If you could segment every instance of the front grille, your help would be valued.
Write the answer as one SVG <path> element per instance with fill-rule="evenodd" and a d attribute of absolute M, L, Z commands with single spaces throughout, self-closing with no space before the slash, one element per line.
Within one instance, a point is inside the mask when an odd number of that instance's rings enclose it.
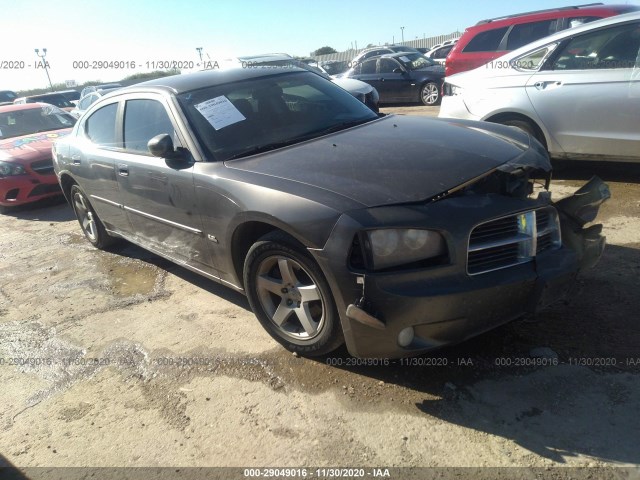
<path fill-rule="evenodd" d="M 553 207 L 544 208 L 508 216 L 486 222 L 475 227 L 470 234 L 468 251 L 467 270 L 470 276 L 513 266 L 531 261 L 540 252 L 561 246 L 559 223 L 557 213 Z"/>
<path fill-rule="evenodd" d="M 54 173 L 53 163 L 52 159 L 44 160 L 33 162 L 30 166 L 32 170 L 41 175 L 50 175 Z"/>

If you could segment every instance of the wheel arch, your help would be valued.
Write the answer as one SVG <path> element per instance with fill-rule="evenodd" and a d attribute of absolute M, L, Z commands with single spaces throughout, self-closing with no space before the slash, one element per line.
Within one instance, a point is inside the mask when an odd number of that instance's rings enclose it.
<path fill-rule="evenodd" d="M 545 131 L 541 127 L 538 122 L 529 116 L 522 113 L 507 111 L 494 114 L 482 120 L 494 123 L 501 123 L 508 120 L 520 120 L 529 123 L 535 129 L 537 140 L 541 142 L 547 151 L 550 143 Z"/>
<path fill-rule="evenodd" d="M 237 280 L 242 287 L 245 288 L 243 275 L 244 263 L 251 246 L 264 236 L 270 233 L 279 232 L 289 237 L 302 248 L 307 248 L 303 241 L 290 232 L 272 223 L 262 220 L 249 220 L 236 226 L 231 235 L 230 241 L 231 251 L 231 257 L 233 265 L 233 270 Z"/>
<path fill-rule="evenodd" d="M 70 193 L 72 186 L 78 184 L 69 173 L 62 173 L 59 178 L 59 182 L 64 195 L 68 203 L 71 204 L 71 200 Z"/>

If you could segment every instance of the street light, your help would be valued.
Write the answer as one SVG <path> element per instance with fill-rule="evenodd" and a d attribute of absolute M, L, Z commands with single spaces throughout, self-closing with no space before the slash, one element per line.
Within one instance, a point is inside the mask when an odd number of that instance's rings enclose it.
<path fill-rule="evenodd" d="M 405 27 L 403 26 L 401 27 L 399 28 L 401 28 L 402 38 L 402 42 L 404 45 L 404 29 Z"/>
<path fill-rule="evenodd" d="M 50 86 L 52 92 L 53 90 L 53 86 L 49 75 L 47 63 L 45 59 L 47 53 L 47 49 L 45 48 L 42 49 L 43 52 L 42 55 L 39 53 L 39 49 L 37 48 L 36 47 L 35 52 L 38 57 L 43 59 L 44 66 Z"/>
<path fill-rule="evenodd" d="M 202 53 L 203 47 L 196 47 L 196 49 L 198 52 L 201 63 L 202 61 Z"/>

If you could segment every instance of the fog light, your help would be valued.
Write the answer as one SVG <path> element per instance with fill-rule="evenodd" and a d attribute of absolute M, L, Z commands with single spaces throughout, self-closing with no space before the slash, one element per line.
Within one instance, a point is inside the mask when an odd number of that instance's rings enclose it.
<path fill-rule="evenodd" d="M 398 344 L 403 347 L 407 347 L 413 341 L 415 334 L 414 336 L 414 331 L 413 327 L 408 327 L 402 330 L 401 330 L 398 336 Z"/>

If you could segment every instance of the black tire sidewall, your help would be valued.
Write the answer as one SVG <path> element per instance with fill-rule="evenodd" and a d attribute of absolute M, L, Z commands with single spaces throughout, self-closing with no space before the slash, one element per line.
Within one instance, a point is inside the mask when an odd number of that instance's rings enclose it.
<path fill-rule="evenodd" d="M 243 275 L 246 294 L 252 309 L 261 324 L 270 335 L 287 349 L 308 356 L 318 356 L 328 353 L 341 345 L 343 341 L 339 318 L 330 288 L 320 268 L 309 254 L 301 251 L 300 247 L 282 237 L 272 239 L 267 237 L 252 246 L 247 255 L 245 262 Z M 309 341 L 298 341 L 285 335 L 273 323 L 261 304 L 256 288 L 257 271 L 262 261 L 271 256 L 282 256 L 290 258 L 300 264 L 311 277 L 320 290 L 321 295 L 324 302 L 324 325 L 318 335 Z"/>
<path fill-rule="evenodd" d="M 71 204 L 82 231 L 86 239 L 96 248 L 103 249 L 112 244 L 114 240 L 113 237 L 110 237 L 88 199 L 87 195 L 82 190 L 78 185 L 72 185 L 70 191 Z M 76 209 L 75 198 L 76 193 L 81 194 L 88 209 L 92 213 L 96 226 L 96 239 L 94 240 L 90 238 L 82 225 L 81 220 Z"/>

